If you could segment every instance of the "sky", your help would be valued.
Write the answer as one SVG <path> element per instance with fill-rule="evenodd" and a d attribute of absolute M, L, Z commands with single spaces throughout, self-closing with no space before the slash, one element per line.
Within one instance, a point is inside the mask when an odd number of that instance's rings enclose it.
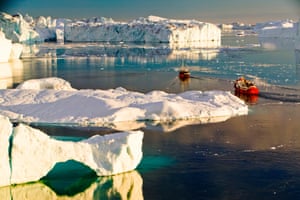
<path fill-rule="evenodd" d="M 299 20 L 300 16 L 300 0 L 150 0 L 146 1 L 138 0 L 6 0 L 2 0 L 0 11 L 12 14 L 20 13 L 24 15 L 27 14 L 34 17 L 41 16 L 51 16 L 55 18 L 65 18 L 76 19 L 94 17 L 110 17 L 116 21 L 127 21 L 135 19 L 139 17 L 145 17 L 152 15 L 175 19 L 195 19 L 201 21 L 216 23 L 228 23 L 235 22 L 252 23 L 288 19 Z"/>

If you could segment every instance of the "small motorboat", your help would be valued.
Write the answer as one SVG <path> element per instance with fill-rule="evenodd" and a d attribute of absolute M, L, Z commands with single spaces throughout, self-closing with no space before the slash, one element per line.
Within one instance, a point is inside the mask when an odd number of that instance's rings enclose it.
<path fill-rule="evenodd" d="M 190 74 L 189 70 L 186 69 L 182 69 L 179 71 L 179 75 L 178 76 L 181 81 L 184 81 L 189 79 L 190 78 Z"/>
<path fill-rule="evenodd" d="M 234 82 L 235 93 L 239 94 L 252 95 L 257 95 L 259 94 L 259 90 L 255 85 L 254 83 L 250 81 L 245 79 L 244 77 L 241 77 Z"/>

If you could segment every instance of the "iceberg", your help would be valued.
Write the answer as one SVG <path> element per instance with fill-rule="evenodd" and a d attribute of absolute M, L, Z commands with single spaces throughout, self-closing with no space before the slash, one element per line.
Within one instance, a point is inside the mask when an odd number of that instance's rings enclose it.
<path fill-rule="evenodd" d="M 12 124 L 10 123 L 8 118 L 0 115 L 0 161 L 1 165 L 0 166 L 0 175 L 1 177 L 0 182 L 0 186 L 9 185 L 10 183 L 11 168 L 10 163 L 9 153 L 10 141 L 13 128 Z"/>
<path fill-rule="evenodd" d="M 12 42 L 10 40 L 6 39 L 4 34 L 1 30 L 0 32 L 0 47 L 1 45 L 0 54 L 0 62 L 8 62 L 12 48 Z"/>
<path fill-rule="evenodd" d="M 41 16 L 36 19 L 26 15 L 24 18 L 21 14 L 14 16 L 5 13 L 1 13 L 0 18 L 0 27 L 2 27 L 6 35 L 9 35 L 11 40 L 15 42 L 28 43 L 48 41 L 56 41 L 62 44 L 64 41 L 73 42 L 139 42 L 180 44 L 179 46 L 195 45 L 196 42 L 199 47 L 205 47 L 209 48 L 214 47 L 219 47 L 221 44 L 221 30 L 217 25 L 195 20 L 180 20 L 168 19 L 155 16 L 150 16 L 146 18 L 141 17 L 130 22 L 116 22 L 111 19 L 103 18 L 105 17 L 78 20 L 62 19 L 53 19 L 50 17 L 45 17 Z"/>
<path fill-rule="evenodd" d="M 271 22 L 260 23 L 256 24 L 254 31 L 258 34 L 260 42 L 262 46 L 263 47 L 269 49 L 279 49 L 277 48 L 284 49 L 298 49 L 300 48 L 299 41 L 300 41 L 299 37 L 300 21 L 299 22 L 295 22 L 291 20 L 285 20 L 281 21 L 269 21 Z"/>
<path fill-rule="evenodd" d="M 25 20 L 21 14 L 18 14 L 13 16 L 3 12 L 0 12 L 0 28 L 1 28 L 8 39 L 15 43 L 27 43 L 42 42 L 43 40 L 40 36 L 34 29 L 33 25 L 29 23 Z"/>
<path fill-rule="evenodd" d="M 23 47 L 21 44 L 16 43 L 12 43 L 12 41 L 7 39 L 6 38 L 4 33 L 3 33 L 0 28 L 0 47 L 1 45 L 0 54 L 0 63 L 3 62 L 7 62 L 10 60 L 17 59 L 20 57 Z"/>
<path fill-rule="evenodd" d="M 89 90 L 91 89 L 75 90 L 34 89 L 25 82 L 21 85 L 26 85 L 26 87 L 31 89 L 14 89 L 0 90 L 0 113 L 8 117 L 14 121 L 32 123 L 53 123 L 68 124 L 91 125 L 102 126 L 106 127 L 119 122 L 146 121 L 169 122 L 177 120 L 200 119 L 208 119 L 216 117 L 230 117 L 248 114 L 248 108 L 244 101 L 235 96 L 228 91 L 189 91 L 178 94 L 167 93 L 163 91 L 153 91 L 145 94 L 139 92 L 129 91 L 123 88 L 119 88 L 106 90 Z M 57 78 L 48 78 L 51 79 L 54 83 Z M 33 83 L 34 85 L 40 80 L 36 79 Z M 46 80 L 40 79 L 41 83 Z"/>
<path fill-rule="evenodd" d="M 142 149 L 143 131 L 122 132 L 103 136 L 96 135 L 84 140 L 78 142 L 66 141 L 60 141 L 50 137 L 44 133 L 37 129 L 32 128 L 24 124 L 20 124 L 12 129 L 12 125 L 6 117 L 1 116 L 0 121 L 1 130 L 0 141 L 1 145 L 0 147 L 1 159 L 0 174 L 1 178 L 0 182 L 0 186 L 30 182 L 39 180 L 43 177 L 59 162 L 65 162 L 69 160 L 73 160 L 83 164 L 95 171 L 98 176 L 108 176 L 134 170 L 140 162 L 142 158 Z"/>
<path fill-rule="evenodd" d="M 298 22 L 295 22 L 291 20 L 285 20 L 281 21 L 273 21 L 262 23 L 257 23 L 254 29 L 257 33 L 259 37 L 265 37 L 284 38 L 296 38 L 298 26 Z"/>
<path fill-rule="evenodd" d="M 147 18 L 140 18 L 127 23 L 117 22 L 110 22 L 106 23 L 99 20 L 94 20 L 97 22 L 91 23 L 88 21 L 77 21 L 65 24 L 65 40 L 75 42 L 105 42 L 145 42 L 168 43 L 184 43 L 203 42 L 205 46 L 212 47 L 216 47 L 220 46 L 221 38 L 221 30 L 216 25 L 208 23 L 201 22 L 194 20 L 178 20 L 168 19 L 154 16 L 150 16 Z"/>

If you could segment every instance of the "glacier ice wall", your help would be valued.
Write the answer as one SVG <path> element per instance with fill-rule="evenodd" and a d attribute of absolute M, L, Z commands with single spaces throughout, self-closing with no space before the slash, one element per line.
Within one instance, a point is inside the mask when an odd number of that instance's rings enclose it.
<path fill-rule="evenodd" d="M 114 22 L 103 23 L 102 21 L 92 23 L 84 21 L 80 21 L 70 22 L 65 25 L 65 41 L 73 41 L 80 42 L 78 41 L 92 42 L 96 41 L 121 42 L 148 42 L 171 43 L 182 43 L 203 42 L 204 46 L 219 46 L 221 41 L 221 30 L 216 25 L 208 23 L 201 22 L 194 20 L 175 20 L 162 18 L 153 16 L 149 16 L 148 18 L 139 18 L 128 23 Z"/>
<path fill-rule="evenodd" d="M 53 41 L 57 41 L 61 43 L 65 41 L 74 42 L 140 42 L 163 43 L 176 43 L 180 44 L 185 43 L 191 43 L 192 46 L 197 41 L 199 47 L 219 47 L 221 44 L 221 31 L 219 27 L 213 24 L 202 22 L 195 20 L 180 20 L 168 19 L 154 16 L 150 16 L 146 18 L 139 18 L 130 22 L 116 22 L 111 19 L 102 18 L 95 18 L 78 20 L 62 19 L 53 19 L 50 17 L 46 17 L 40 16 L 39 18 L 35 19 L 27 15 L 24 17 L 20 14 L 14 16 L 4 13 L 0 13 L 0 26 L 5 32 L 6 36 L 14 42 L 30 43 L 34 42 Z"/>

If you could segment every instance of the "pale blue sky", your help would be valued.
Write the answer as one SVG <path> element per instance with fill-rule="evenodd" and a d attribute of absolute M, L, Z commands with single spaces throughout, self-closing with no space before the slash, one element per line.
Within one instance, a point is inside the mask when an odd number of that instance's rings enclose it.
<path fill-rule="evenodd" d="M 294 19 L 298 20 L 300 15 L 300 0 L 167 0 L 150 0 L 146 1 L 138 0 L 48 0 L 7 0 L 7 2 L 1 6 L 1 11 L 7 12 L 11 14 L 19 13 L 23 14 L 27 13 L 32 16 L 47 16 L 71 18 L 78 18 L 100 16 L 113 18 L 115 20 L 131 20 L 140 17 L 145 17 L 151 15 L 155 15 L 163 17 L 179 19 L 198 19 L 196 20 L 218 23 L 231 22 L 236 21 L 250 23 L 282 19 Z"/>

